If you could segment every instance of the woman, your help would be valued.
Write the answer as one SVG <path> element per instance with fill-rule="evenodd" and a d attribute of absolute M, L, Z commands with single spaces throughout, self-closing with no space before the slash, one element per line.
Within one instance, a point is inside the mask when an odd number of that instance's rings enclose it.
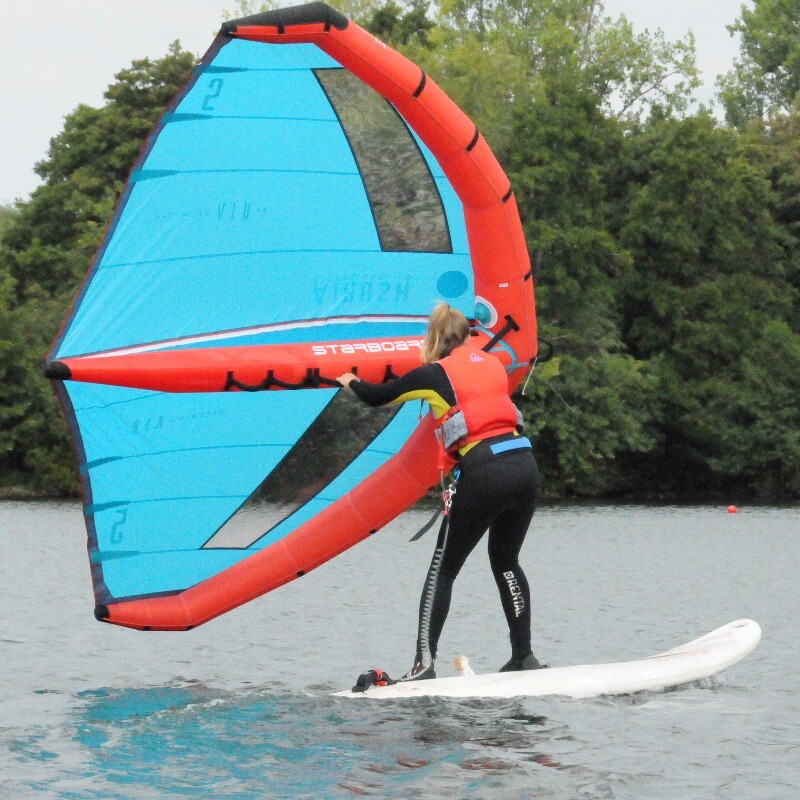
<path fill-rule="evenodd" d="M 489 528 L 489 558 L 510 632 L 512 656 L 500 671 L 535 669 L 541 666 L 531 652 L 530 594 L 527 581 L 517 559 L 534 511 L 538 487 L 538 470 L 529 441 L 516 430 L 522 419 L 509 397 L 506 371 L 497 358 L 469 345 L 470 328 L 465 315 L 443 302 L 432 311 L 423 350 L 424 365 L 395 380 L 380 384 L 366 382 L 349 372 L 337 379 L 371 407 L 420 399 L 427 401 L 441 426 L 437 433 L 443 446 L 457 458 L 457 489 L 448 515 L 443 521 L 421 597 L 415 665 L 400 681 L 436 678 L 434 666 L 438 642 L 449 608 L 453 583 L 471 551 Z"/>

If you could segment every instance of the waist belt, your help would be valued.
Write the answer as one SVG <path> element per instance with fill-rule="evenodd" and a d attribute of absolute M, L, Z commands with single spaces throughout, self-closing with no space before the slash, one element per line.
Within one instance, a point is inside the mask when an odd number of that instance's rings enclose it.
<path fill-rule="evenodd" d="M 513 439 L 504 441 L 489 445 L 491 452 L 495 455 L 508 451 L 523 449 L 532 449 L 531 443 L 526 437 L 518 436 Z"/>
<path fill-rule="evenodd" d="M 483 440 L 470 449 L 458 462 L 462 469 L 469 469 L 486 462 L 497 456 L 507 453 L 531 451 L 533 446 L 528 438 L 511 434 L 502 434 L 502 435 Z"/>

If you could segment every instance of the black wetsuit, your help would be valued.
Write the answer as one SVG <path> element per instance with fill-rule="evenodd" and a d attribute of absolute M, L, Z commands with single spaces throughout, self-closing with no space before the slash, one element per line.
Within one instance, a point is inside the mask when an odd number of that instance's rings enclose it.
<path fill-rule="evenodd" d="M 520 660 L 531 653 L 531 618 L 529 585 L 517 559 L 534 511 L 538 490 L 538 471 L 532 450 L 528 447 L 493 454 L 492 447 L 515 438 L 515 434 L 503 434 L 462 449 L 458 466 L 460 471 L 448 521 L 443 520 L 434 554 L 425 583 L 420 604 L 417 662 L 426 668 L 436 658 L 438 641 L 449 609 L 453 583 L 467 558 L 487 529 L 490 562 L 509 627 L 513 660 Z M 445 371 L 439 364 L 434 363 L 414 370 L 399 379 L 382 384 L 354 381 L 350 385 L 357 396 L 367 404 L 374 406 L 416 399 L 428 400 L 437 418 L 456 404 L 455 394 Z"/>

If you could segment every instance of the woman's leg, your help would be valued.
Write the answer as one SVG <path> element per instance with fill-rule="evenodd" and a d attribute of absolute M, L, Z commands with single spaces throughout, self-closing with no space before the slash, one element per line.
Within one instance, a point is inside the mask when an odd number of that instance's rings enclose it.
<path fill-rule="evenodd" d="M 431 564 L 426 577 L 420 602 L 417 650 L 414 667 L 403 679 L 431 677 L 439 639 L 449 611 L 453 584 L 467 558 L 487 529 L 496 511 L 492 499 L 488 501 L 481 490 L 480 469 L 470 474 L 464 473 L 459 479 L 448 518 L 443 519 Z"/>
<path fill-rule="evenodd" d="M 515 651 L 530 650 L 530 603 L 527 582 L 518 564 L 518 555 L 534 510 L 538 488 L 538 474 L 532 452 L 527 451 L 499 456 L 473 469 L 461 472 L 449 517 L 443 521 L 420 601 L 417 649 L 414 668 L 402 678 L 406 680 L 435 676 L 433 665 L 437 653 L 438 643 L 449 609 L 454 581 L 468 557 L 490 525 L 490 562 L 501 592 Z M 504 577 L 506 588 L 505 597 L 498 579 L 498 568 L 506 572 L 511 571 L 517 581 L 513 589 Z M 525 611 L 518 616 L 513 602 L 521 591 Z"/>
<path fill-rule="evenodd" d="M 514 502 L 512 506 L 495 517 L 490 527 L 488 548 L 491 567 L 497 584 L 509 629 L 512 651 L 512 662 L 505 666 L 512 669 L 512 663 L 521 665 L 531 653 L 531 616 L 529 583 L 519 563 L 519 554 L 530 524 L 535 508 L 538 489 L 538 474 L 532 453 L 523 458 L 514 456 L 514 463 L 510 457 L 503 466 L 508 468 L 507 484 L 512 493 Z"/>

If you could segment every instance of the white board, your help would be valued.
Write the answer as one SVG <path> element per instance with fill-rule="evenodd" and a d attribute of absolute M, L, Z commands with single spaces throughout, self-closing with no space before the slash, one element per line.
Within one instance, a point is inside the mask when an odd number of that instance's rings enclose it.
<path fill-rule="evenodd" d="M 373 699 L 393 699 L 431 696 L 454 697 L 470 697 L 561 696 L 577 698 L 624 694 L 647 690 L 665 689 L 708 677 L 722 671 L 743 659 L 756 647 L 761 637 L 761 628 L 755 621 L 743 619 L 728 624 L 689 643 L 657 655 L 633 661 L 549 668 L 540 670 L 451 677 L 400 683 L 383 687 L 373 686 L 363 693 L 339 692 L 337 696 Z"/>

